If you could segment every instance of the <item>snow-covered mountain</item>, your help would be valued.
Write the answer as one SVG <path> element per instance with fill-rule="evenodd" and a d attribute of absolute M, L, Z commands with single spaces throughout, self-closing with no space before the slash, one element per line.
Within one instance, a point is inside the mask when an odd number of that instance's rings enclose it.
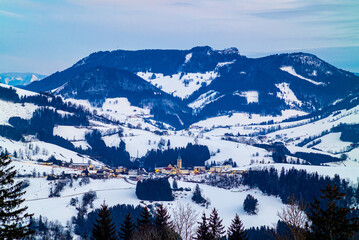
<path fill-rule="evenodd" d="M 25 88 L 32 91 L 56 91 L 57 94 L 78 99 L 85 99 L 95 104 L 103 101 L 107 97 L 127 97 L 132 105 L 151 109 L 156 119 L 166 122 L 178 128 L 187 127 L 192 123 L 216 116 L 236 112 L 243 112 L 270 115 L 280 115 L 282 111 L 291 109 L 309 113 L 322 108 L 335 101 L 358 89 L 359 85 L 359 77 L 349 72 L 338 69 L 313 55 L 304 53 L 283 54 L 253 59 L 240 55 L 237 49 L 214 50 L 209 47 L 196 47 L 189 50 L 151 50 L 129 51 L 122 50 L 94 53 L 83 59 L 64 71 L 55 73 L 41 81 L 35 82 Z M 136 99 L 136 95 L 141 96 L 142 100 Z M 132 88 L 130 93 L 124 88 Z M 150 96 L 156 96 L 156 100 Z"/>
<path fill-rule="evenodd" d="M 1 83 L 13 86 L 24 86 L 29 84 L 33 82 L 41 80 L 47 76 L 45 75 L 34 73 L 0 73 L 0 83 Z"/>

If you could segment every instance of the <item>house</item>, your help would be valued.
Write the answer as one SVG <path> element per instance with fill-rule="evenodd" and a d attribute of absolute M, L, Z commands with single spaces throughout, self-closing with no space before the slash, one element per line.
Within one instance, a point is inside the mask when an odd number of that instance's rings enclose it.
<path fill-rule="evenodd" d="M 84 170 L 88 168 L 89 166 L 89 164 L 87 163 L 71 163 L 70 166 L 72 168 L 80 170 Z"/>
<path fill-rule="evenodd" d="M 139 173 L 138 169 L 132 169 L 128 170 L 128 175 L 137 176 Z"/>
<path fill-rule="evenodd" d="M 218 173 L 222 172 L 223 169 L 222 166 L 215 166 L 211 167 L 209 171 L 212 173 Z"/>
<path fill-rule="evenodd" d="M 232 165 L 222 165 L 222 171 L 230 171 L 232 169 Z"/>
<path fill-rule="evenodd" d="M 195 166 L 194 169 L 194 173 L 204 173 L 206 171 L 205 166 Z"/>
<path fill-rule="evenodd" d="M 126 169 L 120 166 L 121 167 L 116 168 L 115 171 L 117 173 L 123 173 L 127 170 Z"/>
<path fill-rule="evenodd" d="M 189 175 L 190 174 L 190 170 L 186 169 L 181 169 L 180 172 L 182 175 Z"/>

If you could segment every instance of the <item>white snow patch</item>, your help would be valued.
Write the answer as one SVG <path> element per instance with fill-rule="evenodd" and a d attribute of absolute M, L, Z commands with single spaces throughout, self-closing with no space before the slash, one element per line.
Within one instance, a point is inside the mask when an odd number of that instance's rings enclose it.
<path fill-rule="evenodd" d="M 192 53 L 188 53 L 185 57 L 185 63 L 184 61 L 185 64 L 189 62 L 192 57 Z"/>
<path fill-rule="evenodd" d="M 50 91 L 53 93 L 58 93 L 64 89 L 64 87 L 69 83 L 67 82 L 65 83 L 59 87 L 52 90 Z"/>
<path fill-rule="evenodd" d="M 344 151 L 349 147 L 350 147 L 351 143 L 349 142 L 344 142 L 340 140 L 341 133 L 340 132 L 336 132 L 334 133 L 330 133 L 318 139 L 322 140 L 320 141 L 322 142 L 314 146 L 315 148 L 331 153 L 335 152 Z"/>
<path fill-rule="evenodd" d="M 53 134 L 61 137 L 70 141 L 72 141 L 76 140 L 76 141 L 80 140 L 84 140 L 87 133 L 91 132 L 92 131 L 86 128 L 81 128 L 73 126 L 68 126 L 56 125 L 53 130 Z"/>
<path fill-rule="evenodd" d="M 233 93 L 233 95 L 237 95 L 243 97 L 245 97 L 247 101 L 247 104 L 252 103 L 258 103 L 259 101 L 258 102 L 258 97 L 259 95 L 257 91 L 245 91 L 238 93 L 237 91 Z"/>
<path fill-rule="evenodd" d="M 318 85 L 325 85 L 325 83 L 321 82 L 317 82 L 313 80 L 306 78 L 296 73 L 295 69 L 291 66 L 283 66 L 279 69 L 286 72 L 287 72 L 292 75 L 299 78 L 307 81 L 313 84 Z"/>
<path fill-rule="evenodd" d="M 284 100 L 286 104 L 292 107 L 296 106 L 302 106 L 302 102 L 299 100 L 297 98 L 294 93 L 290 88 L 288 83 L 282 82 L 284 83 L 276 84 L 275 85 L 280 91 L 281 92 L 277 92 L 277 97 Z"/>
<path fill-rule="evenodd" d="M 219 62 L 216 66 L 216 68 L 218 68 L 229 65 L 233 64 L 236 60 L 232 60 L 234 61 L 226 62 Z"/>
<path fill-rule="evenodd" d="M 213 90 L 211 90 L 205 93 L 200 95 L 196 100 L 189 104 L 187 105 L 190 107 L 194 109 L 203 109 L 204 106 L 216 100 L 215 99 L 215 98 L 218 94 L 219 93 Z"/>
<path fill-rule="evenodd" d="M 188 98 L 191 94 L 197 90 L 204 84 L 208 85 L 217 77 L 218 73 L 214 71 L 210 71 L 205 73 L 179 73 L 171 75 L 163 75 L 162 73 L 142 72 L 138 72 L 137 75 L 160 89 L 165 92 L 181 98 L 183 99 Z M 153 75 L 156 77 L 153 80 Z"/>
<path fill-rule="evenodd" d="M 32 118 L 33 112 L 38 108 L 36 105 L 29 103 L 24 103 L 24 107 L 19 103 L 8 102 L 6 101 L 0 100 L 0 124 L 5 125 L 9 125 L 8 121 L 10 117 L 20 117 L 24 119 L 28 119 Z"/>
<path fill-rule="evenodd" d="M 137 107 L 131 105 L 127 98 L 106 98 L 105 101 L 102 106 L 102 110 L 106 112 L 113 112 L 118 114 L 127 115 L 132 115 L 137 114 L 146 115 L 150 114 L 150 110 Z"/>
<path fill-rule="evenodd" d="M 311 76 L 317 76 L 317 72 L 318 71 L 314 70 L 313 71 L 311 74 Z"/>
<path fill-rule="evenodd" d="M 31 82 L 38 81 L 39 80 L 37 76 L 33 74 L 32 74 L 30 82 L 31 80 Z"/>
<path fill-rule="evenodd" d="M 283 121 L 285 119 L 296 116 L 302 116 L 308 114 L 302 111 L 292 110 L 283 110 L 280 116 L 272 116 L 270 115 L 266 116 L 262 116 L 258 114 L 239 113 L 235 113 L 231 115 L 222 116 L 210 118 L 196 123 L 192 124 L 193 128 L 195 126 L 207 128 L 222 126 L 228 126 L 243 125 L 260 123 L 272 120 L 275 122 Z"/>

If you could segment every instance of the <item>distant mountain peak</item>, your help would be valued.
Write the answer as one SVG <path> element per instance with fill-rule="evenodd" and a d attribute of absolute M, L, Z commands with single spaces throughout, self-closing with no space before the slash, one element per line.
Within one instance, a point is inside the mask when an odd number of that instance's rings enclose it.
<path fill-rule="evenodd" d="M 13 86 L 25 86 L 33 82 L 38 81 L 46 77 L 46 75 L 39 74 L 35 73 L 31 73 L 27 72 L 28 73 L 22 73 L 10 72 L 8 73 L 0 73 L 0 83 Z"/>

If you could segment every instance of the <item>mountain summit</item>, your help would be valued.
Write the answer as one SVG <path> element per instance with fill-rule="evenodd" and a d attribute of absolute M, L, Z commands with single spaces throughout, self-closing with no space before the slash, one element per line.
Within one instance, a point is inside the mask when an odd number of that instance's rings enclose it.
<path fill-rule="evenodd" d="M 119 50 L 94 53 L 82 59 L 66 70 L 55 73 L 41 81 L 31 83 L 25 88 L 34 91 L 52 91 L 66 97 L 88 100 L 94 104 L 100 104 L 107 98 L 126 97 L 132 105 L 149 108 L 157 119 L 167 122 L 178 127 L 186 126 L 192 122 L 223 114 L 234 112 L 245 112 L 269 115 L 280 115 L 283 110 L 292 109 L 303 111 L 309 113 L 324 107 L 345 96 L 359 87 L 359 77 L 349 72 L 337 68 L 311 54 L 303 53 L 297 53 L 273 55 L 261 58 L 249 58 L 242 56 L 236 48 L 230 48 L 222 50 L 215 50 L 207 46 L 202 47 L 195 47 L 189 50 L 143 50 L 133 51 Z"/>

